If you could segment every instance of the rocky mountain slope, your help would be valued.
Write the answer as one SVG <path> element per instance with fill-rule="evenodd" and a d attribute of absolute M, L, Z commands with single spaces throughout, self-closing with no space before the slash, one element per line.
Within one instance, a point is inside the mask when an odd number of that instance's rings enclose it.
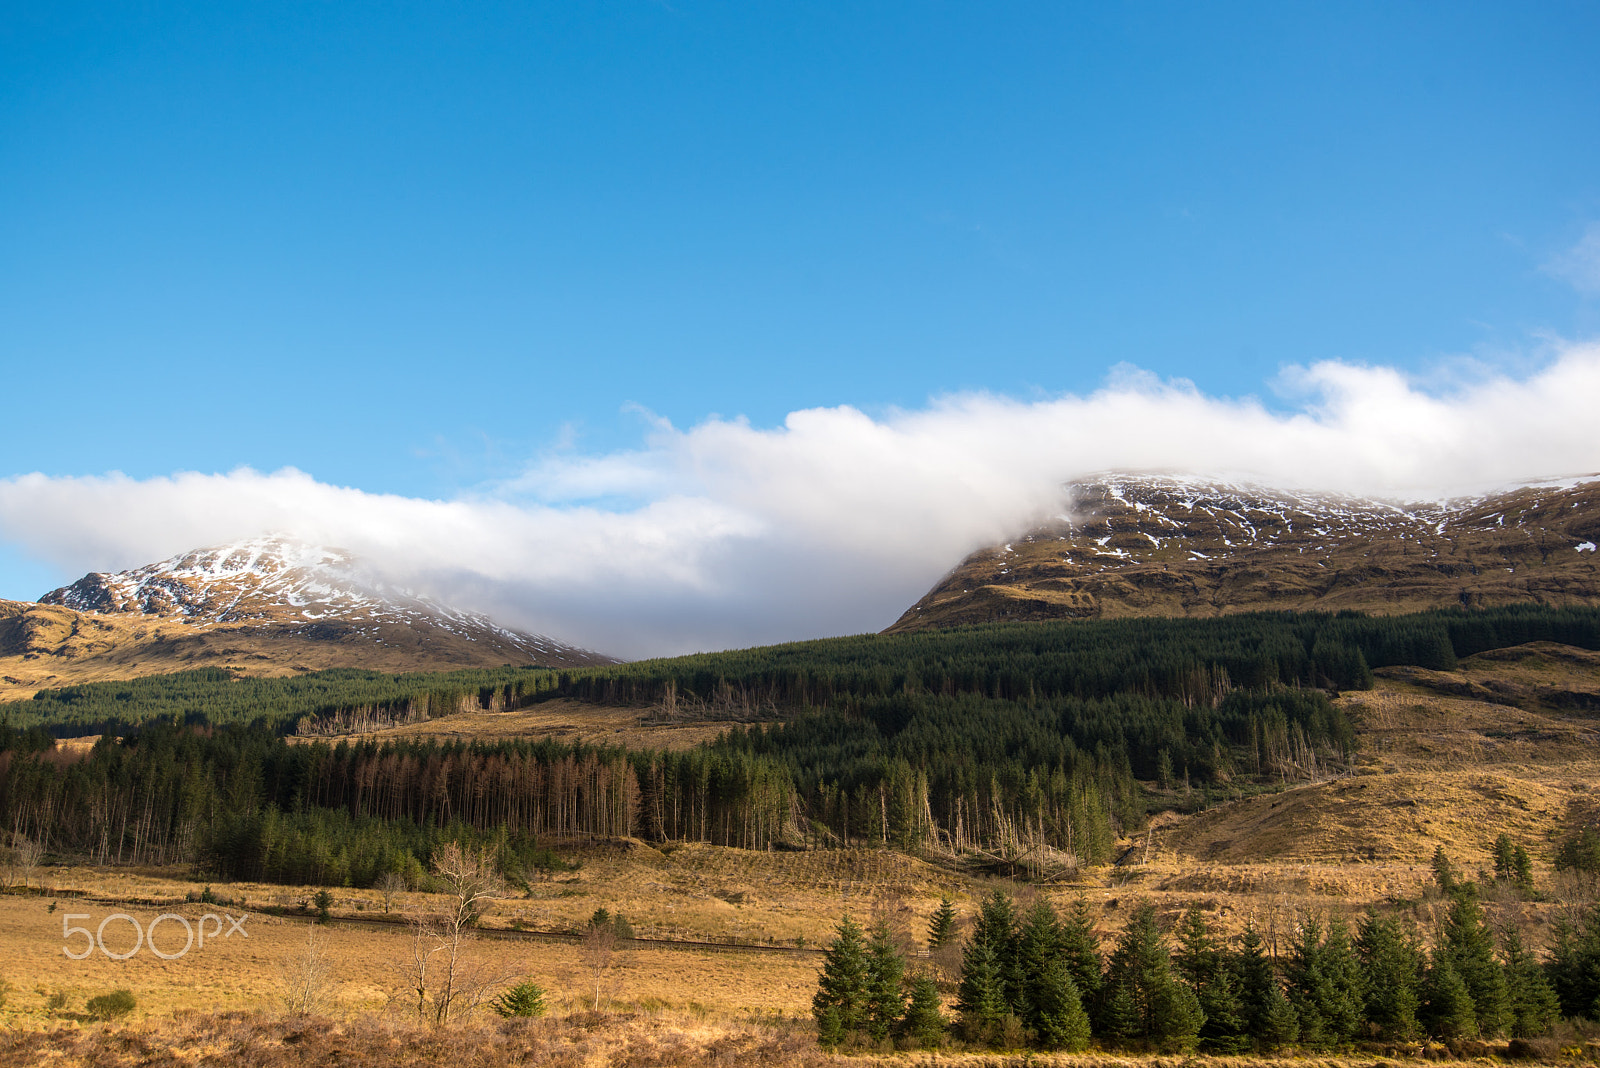
<path fill-rule="evenodd" d="M 392 672 L 528 664 L 560 667 L 613 662 L 610 658 L 550 638 L 503 628 L 489 619 L 380 582 L 343 550 L 307 545 L 282 537 L 265 537 L 190 552 L 122 573 L 93 573 L 43 596 L 38 604 L 0 601 L 0 698 L 22 696 L 43 687 L 216 665 L 234 667 L 252 674 L 283 674 L 334 667 L 360 667 Z"/>
<path fill-rule="evenodd" d="M 1399 613 L 1441 607 L 1525 603 L 1600 604 L 1600 475 L 1529 484 L 1475 498 L 1409 504 L 1343 495 L 1289 492 L 1256 485 L 1177 476 L 1107 474 L 1068 485 L 1069 507 L 1058 520 L 1001 546 L 974 552 L 889 628 L 889 633 L 978 622 L 1114 616 L 1209 616 L 1231 612 L 1282 609 Z"/>

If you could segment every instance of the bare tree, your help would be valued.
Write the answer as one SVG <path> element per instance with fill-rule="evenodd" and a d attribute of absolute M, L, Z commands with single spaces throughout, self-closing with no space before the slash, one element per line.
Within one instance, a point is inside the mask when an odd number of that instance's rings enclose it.
<path fill-rule="evenodd" d="M 311 1015 L 324 1013 L 332 1002 L 333 984 L 331 978 L 326 935 L 315 926 L 309 926 L 306 943 L 302 949 L 281 959 L 279 969 L 279 997 L 287 1011 L 294 1015 Z"/>
<path fill-rule="evenodd" d="M 408 888 L 404 877 L 394 872 L 388 872 L 378 879 L 374 886 L 381 896 L 384 914 L 389 914 L 393 903 L 397 896 Z"/>
<path fill-rule="evenodd" d="M 449 898 L 444 913 L 412 917 L 413 940 L 403 969 L 408 997 L 418 1017 L 441 1025 L 470 1014 L 480 1006 L 488 992 L 519 973 L 497 968 L 470 953 L 473 928 L 500 888 L 500 882 L 486 853 L 466 850 L 451 842 L 439 850 L 430 869 L 437 885 Z"/>
<path fill-rule="evenodd" d="M 12 847 L 7 850 L 0 850 L 0 884 L 0 889 L 12 885 L 27 886 L 39 865 L 43 851 L 42 844 L 18 832 L 12 834 Z"/>
<path fill-rule="evenodd" d="M 585 931 L 582 947 L 582 956 L 586 970 L 594 983 L 594 1011 L 599 1012 L 602 986 L 606 976 L 614 962 L 617 942 L 615 927 L 609 923 L 601 924 L 591 923 Z"/>

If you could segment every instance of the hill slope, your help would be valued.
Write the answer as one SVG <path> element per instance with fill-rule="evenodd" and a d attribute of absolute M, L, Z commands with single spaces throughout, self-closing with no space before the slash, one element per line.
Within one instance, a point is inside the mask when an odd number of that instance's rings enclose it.
<path fill-rule="evenodd" d="M 1169 476 L 1110 474 L 1070 485 L 1071 508 L 1056 523 L 968 557 L 889 628 L 889 633 L 980 622 L 1128 616 L 1205 616 L 1272 609 L 1356 610 L 1386 614 L 1455 606 L 1600 604 L 1600 476 L 1528 485 L 1478 498 L 1406 505 L 1352 496 L 1288 492 L 1254 485 Z"/>
<path fill-rule="evenodd" d="M 434 671 L 508 664 L 562 667 L 612 663 L 613 659 L 540 635 L 522 633 L 374 579 L 347 553 L 274 536 L 193 551 L 122 573 L 93 573 L 43 596 L 38 604 L 0 601 L 0 698 L 22 697 L 41 687 L 148 675 L 204 666 L 230 666 L 255 675 L 283 675 L 334 667 L 358 667 L 390 672 Z"/>

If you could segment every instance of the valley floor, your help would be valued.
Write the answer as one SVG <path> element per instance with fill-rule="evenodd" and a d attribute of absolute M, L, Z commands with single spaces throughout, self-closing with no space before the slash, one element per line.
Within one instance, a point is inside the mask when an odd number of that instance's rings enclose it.
<path fill-rule="evenodd" d="M 821 959 L 839 917 L 885 918 L 902 933 L 914 968 L 945 977 L 946 1012 L 957 957 L 924 946 L 928 920 L 944 896 L 966 920 L 999 887 L 1025 898 L 1045 894 L 1059 909 L 1082 895 L 1094 917 L 1103 953 L 1138 904 L 1149 902 L 1169 928 L 1180 911 L 1197 902 L 1226 934 L 1253 922 L 1270 943 L 1286 939 L 1305 916 L 1333 913 L 1353 918 L 1369 906 L 1397 914 L 1430 939 L 1446 907 L 1433 882 L 1431 855 L 1441 845 L 1469 879 L 1491 867 L 1490 848 L 1500 832 L 1526 847 L 1535 860 L 1535 901 L 1487 884 L 1485 907 L 1491 922 L 1516 926 L 1534 947 L 1545 948 L 1554 921 L 1595 900 L 1594 880 L 1556 872 L 1550 866 L 1557 842 L 1600 816 L 1600 732 L 1587 709 L 1574 712 L 1541 696 L 1542 679 L 1557 677 L 1570 705 L 1600 681 L 1596 666 L 1533 650 L 1511 665 L 1467 664 L 1448 676 L 1399 673 L 1339 699 L 1362 733 L 1355 765 L 1325 780 L 1179 814 L 1197 799 L 1176 787 L 1149 829 L 1119 846 L 1121 864 L 1030 887 L 972 872 L 951 861 L 880 850 L 765 852 L 630 840 L 550 841 L 576 867 L 495 900 L 469 950 L 475 963 L 544 987 L 553 1015 L 505 1025 L 486 1015 L 442 1031 L 418 1026 L 406 1010 L 405 966 L 414 941 L 403 916 L 438 910 L 441 899 L 401 892 L 386 902 L 377 890 L 335 889 L 328 927 L 313 926 L 307 907 L 316 890 L 263 884 L 211 885 L 213 904 L 197 900 L 206 887 L 182 870 L 46 867 L 34 873 L 32 891 L 0 894 L 0 978 L 11 985 L 0 1015 L 0 1064 L 364 1064 L 449 1062 L 457 1068 L 529 1058 L 542 1064 L 833 1064 L 817 1049 L 809 1013 Z M 611 719 L 586 718 L 583 706 L 539 706 L 540 722 L 514 723 L 506 715 L 431 721 L 426 733 L 480 736 L 487 732 L 562 729 L 597 738 L 648 729 L 614 709 Z M 327 942 L 326 1019 L 288 1019 L 281 1013 L 287 974 L 316 930 Z M 574 937 L 598 907 L 624 915 L 639 938 L 622 944 L 602 974 Z M 185 931 L 179 919 L 162 920 L 156 944 L 134 946 L 134 926 L 178 916 L 207 932 L 205 916 L 250 915 L 233 934 L 180 953 Z M 92 1024 L 84 1011 L 89 997 L 127 988 L 139 1007 L 121 1024 Z M 1034 1057 L 1030 1064 L 1174 1063 L 1112 1054 Z M 1600 1061 L 1596 1046 L 1551 1047 L 1551 1056 Z M 948 1052 L 936 1064 L 1001 1063 L 1003 1058 Z M 87 943 L 77 927 L 100 932 L 106 948 L 72 959 Z M 1380 1051 L 1340 1063 L 1381 1064 Z"/>

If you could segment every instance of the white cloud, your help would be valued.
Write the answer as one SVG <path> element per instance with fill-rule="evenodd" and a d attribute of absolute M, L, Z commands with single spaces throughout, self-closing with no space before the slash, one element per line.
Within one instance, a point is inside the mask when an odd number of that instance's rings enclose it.
<path fill-rule="evenodd" d="M 1545 265 L 1544 271 L 1568 282 L 1581 292 L 1590 295 L 1600 295 L 1600 223 L 1591 223 L 1584 235 L 1574 247 Z"/>
<path fill-rule="evenodd" d="M 328 485 L 301 471 L 178 474 L 163 478 L 19 476 L 0 480 L 0 536 L 69 573 L 126 568 L 206 544 L 275 529 L 347 547 L 398 579 L 509 622 L 620 655 L 647 655 L 877 629 L 889 623 L 967 552 L 1016 532 L 1061 508 L 1061 481 L 1112 467 L 1251 474 L 1268 483 L 1402 496 L 1464 492 L 1526 477 L 1600 471 L 1600 442 L 1592 414 L 1600 408 L 1600 345 L 1572 345 L 1531 375 L 1477 378 L 1436 395 L 1393 369 L 1331 362 L 1290 370 L 1281 381 L 1296 408 L 1276 413 L 1254 400 L 1209 397 L 1192 386 L 1120 367 L 1098 393 L 1031 401 L 979 394 L 940 398 L 926 408 L 872 418 L 850 407 L 794 411 L 780 428 L 758 429 L 741 420 L 712 419 L 685 431 L 655 421 L 641 447 L 614 455 L 544 458 L 518 479 L 476 496 L 446 501 L 405 498 Z M 621 495 L 638 502 L 621 511 L 582 503 Z"/>

